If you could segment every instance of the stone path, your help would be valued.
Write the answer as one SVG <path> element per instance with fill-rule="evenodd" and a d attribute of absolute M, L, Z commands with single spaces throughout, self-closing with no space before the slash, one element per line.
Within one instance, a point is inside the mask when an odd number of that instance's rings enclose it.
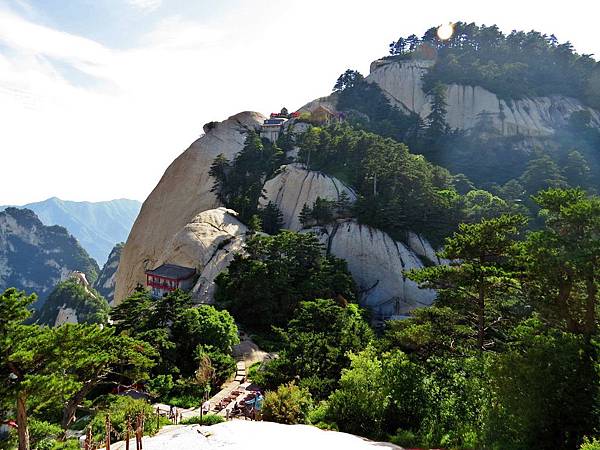
<path fill-rule="evenodd" d="M 234 402 L 239 401 L 253 391 L 249 390 L 251 384 L 247 379 L 247 369 L 252 365 L 258 362 L 263 362 L 274 357 L 274 355 L 263 351 L 250 339 L 248 335 L 242 332 L 240 335 L 240 343 L 233 347 L 233 354 L 236 359 L 236 374 L 233 380 L 224 385 L 221 390 L 209 399 L 210 413 L 226 416 L 228 408 L 230 411 Z M 180 418 L 185 419 L 201 415 L 200 405 L 195 408 L 177 408 L 177 412 Z M 155 410 L 159 408 L 160 412 L 168 416 L 170 409 L 170 405 L 155 403 L 153 406 Z M 217 405 L 228 398 L 232 397 L 232 393 L 237 390 L 241 393 L 230 400 L 228 406 L 222 409 L 216 409 Z"/>

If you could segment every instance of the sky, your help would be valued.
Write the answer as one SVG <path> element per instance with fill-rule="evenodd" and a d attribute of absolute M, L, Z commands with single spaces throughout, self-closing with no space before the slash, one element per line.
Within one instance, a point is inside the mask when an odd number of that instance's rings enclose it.
<path fill-rule="evenodd" d="M 386 54 L 390 41 L 413 33 L 419 35 L 432 26 L 459 20 L 489 25 L 496 23 L 503 31 L 535 29 L 573 43 L 578 52 L 600 55 L 597 14 L 592 1 L 509 0 L 489 2 L 464 0 L 424 2 L 397 0 L 0 0 L 0 204 L 22 204 L 56 196 L 65 200 L 96 201 L 125 197 L 144 201 L 172 160 L 202 134 L 202 125 L 249 109 L 266 114 L 285 106 L 292 111 L 315 98 L 329 94 L 338 75 L 350 67 L 368 75 L 370 62 Z"/>

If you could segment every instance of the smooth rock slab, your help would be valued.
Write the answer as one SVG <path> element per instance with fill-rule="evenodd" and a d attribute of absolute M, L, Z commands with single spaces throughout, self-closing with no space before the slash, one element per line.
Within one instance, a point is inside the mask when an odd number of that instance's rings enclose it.
<path fill-rule="evenodd" d="M 143 450 L 165 450 L 169 449 L 184 450 L 209 450 L 213 449 L 228 450 L 286 450 L 329 449 L 360 450 L 391 449 L 402 450 L 402 448 L 391 443 L 375 442 L 350 434 L 331 431 L 324 431 L 310 425 L 286 425 L 261 421 L 234 420 L 211 426 L 190 425 L 186 426 L 174 426 L 166 428 L 155 436 L 143 439 Z M 111 445 L 111 450 L 122 450 L 126 447 L 124 441 Z M 130 449 L 135 445 L 135 440 L 130 440 Z"/>

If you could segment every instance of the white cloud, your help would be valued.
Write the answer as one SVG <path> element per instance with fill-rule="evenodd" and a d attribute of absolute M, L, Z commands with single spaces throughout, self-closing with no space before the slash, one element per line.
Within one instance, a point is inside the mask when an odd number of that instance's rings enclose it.
<path fill-rule="evenodd" d="M 162 0 L 126 0 L 127 3 L 135 8 L 146 12 L 150 12 L 154 11 L 160 7 L 162 3 Z"/>
<path fill-rule="evenodd" d="M 421 13 L 409 13 L 403 2 L 375 0 L 365 7 L 363 2 L 348 0 L 343 2 L 310 0 L 283 3 L 267 0 L 255 0 L 227 13 L 204 20 L 178 16 L 165 16 L 152 31 L 143 36 L 135 48 L 116 50 L 89 39 L 35 23 L 13 13 L 0 11 L 0 168 L 4 169 L 0 186 L 0 203 L 25 203 L 54 195 L 72 200 L 96 200 L 123 197 L 144 199 L 172 160 L 202 132 L 202 124 L 212 120 L 221 120 L 242 110 L 254 110 L 266 113 L 284 106 L 294 109 L 314 98 L 328 94 L 338 74 L 350 67 L 367 73 L 370 61 L 385 54 L 388 42 L 402 34 L 421 33 L 430 25 L 460 18 L 486 23 L 498 22 L 504 30 L 538 28 L 545 32 L 555 32 L 563 39 L 570 38 L 581 51 L 600 53 L 590 14 L 580 19 L 579 24 L 566 28 L 569 17 L 556 17 L 553 22 L 534 14 L 521 2 L 522 17 L 535 18 L 538 22 L 514 23 L 515 17 L 493 17 L 493 12 L 476 11 L 477 3 L 457 2 Z"/>

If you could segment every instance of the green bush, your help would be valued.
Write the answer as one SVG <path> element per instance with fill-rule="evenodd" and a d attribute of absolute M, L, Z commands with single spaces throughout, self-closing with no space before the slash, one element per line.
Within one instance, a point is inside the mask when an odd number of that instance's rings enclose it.
<path fill-rule="evenodd" d="M 406 430 L 398 430 L 395 435 L 390 437 L 389 440 L 391 443 L 404 447 L 417 447 L 420 443 L 419 439 L 412 431 Z"/>
<path fill-rule="evenodd" d="M 224 422 L 226 420 L 221 416 L 214 414 L 208 414 L 203 416 L 195 416 L 182 420 L 180 424 L 187 425 L 196 424 L 205 425 L 209 425 L 207 426 L 213 425 Z"/>
<path fill-rule="evenodd" d="M 44 421 L 37 420 L 33 418 L 29 420 L 29 428 L 31 448 L 34 450 L 50 450 L 54 447 L 57 438 L 62 432 L 61 426 Z"/>
<path fill-rule="evenodd" d="M 165 403 L 178 407 L 183 408 L 193 408 L 198 406 L 201 402 L 201 397 L 195 395 L 187 394 L 182 394 L 180 395 L 176 395 L 165 398 Z"/>
<path fill-rule="evenodd" d="M 174 383 L 173 378 L 171 374 L 165 375 L 159 375 L 154 378 L 150 379 L 147 383 L 147 387 L 151 395 L 161 398 L 165 397 L 172 391 L 174 387 Z"/>
<path fill-rule="evenodd" d="M 308 390 L 299 387 L 292 383 L 279 386 L 276 391 L 267 392 L 264 401 L 262 414 L 264 420 L 285 424 L 293 424 L 306 423 L 307 417 L 312 405 L 312 399 Z"/>
<path fill-rule="evenodd" d="M 585 436 L 583 444 L 581 445 L 580 450 L 600 450 L 600 440 L 595 438 L 591 439 Z"/>
<path fill-rule="evenodd" d="M 155 409 L 147 402 L 143 400 L 139 400 L 126 396 L 121 396 L 109 395 L 103 399 L 104 403 L 102 410 L 91 421 L 92 432 L 95 441 L 102 441 L 105 436 L 105 423 L 107 414 L 109 414 L 113 431 L 111 435 L 111 442 L 123 439 L 125 435 L 127 417 L 131 418 L 132 427 L 135 427 L 135 417 L 141 413 L 145 416 L 144 425 L 144 435 L 154 435 L 162 425 L 170 424 L 169 420 L 162 415 L 159 424 L 157 424 Z"/>
<path fill-rule="evenodd" d="M 321 401 L 318 406 L 310 410 L 307 417 L 307 423 L 308 423 L 317 427 L 324 430 L 329 430 L 338 431 L 338 427 L 335 423 L 330 421 L 328 417 L 328 403 L 325 401 Z"/>

